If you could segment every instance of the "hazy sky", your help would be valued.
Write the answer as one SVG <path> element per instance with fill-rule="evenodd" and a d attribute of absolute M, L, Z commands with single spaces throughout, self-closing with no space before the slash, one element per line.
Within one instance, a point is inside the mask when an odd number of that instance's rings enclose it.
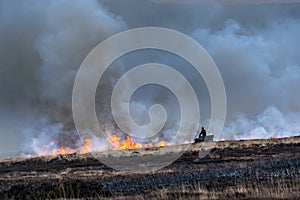
<path fill-rule="evenodd" d="M 187 34 L 204 46 L 219 68 L 224 80 L 228 101 L 228 114 L 223 137 L 236 139 L 246 137 L 264 138 L 276 134 L 283 136 L 299 134 L 300 104 L 299 98 L 300 70 L 300 3 L 279 3 L 261 4 L 257 1 L 249 3 L 237 4 L 232 0 L 223 5 L 216 1 L 208 4 L 182 1 L 160 0 L 147 1 L 135 0 L 107 0 L 100 4 L 97 0 L 74 1 L 68 0 L 54 1 L 22 0 L 0 0 L 0 135 L 0 152 L 8 153 L 30 148 L 33 139 L 42 136 L 48 140 L 59 134 L 73 130 L 71 107 L 71 98 L 73 82 L 78 68 L 86 55 L 93 47 L 106 38 L 123 30 L 137 27 L 152 26 L 171 28 Z M 113 65 L 102 82 L 104 91 L 97 95 L 99 102 L 97 109 L 99 113 L 108 111 L 100 106 L 106 102 L 112 85 L 120 75 L 132 65 L 156 61 L 171 65 L 187 77 L 195 88 L 200 102 L 200 108 L 204 113 L 201 123 L 206 126 L 210 108 L 209 98 L 206 87 L 201 78 L 197 76 L 187 63 L 171 55 L 144 51 L 121 59 Z M 167 106 L 170 111 L 174 112 L 175 119 L 178 114 L 176 102 L 171 94 L 161 89 L 144 88 L 148 91 L 136 96 L 135 118 L 144 115 L 143 111 L 149 105 L 157 101 Z M 144 96 L 148 99 L 139 99 Z"/>

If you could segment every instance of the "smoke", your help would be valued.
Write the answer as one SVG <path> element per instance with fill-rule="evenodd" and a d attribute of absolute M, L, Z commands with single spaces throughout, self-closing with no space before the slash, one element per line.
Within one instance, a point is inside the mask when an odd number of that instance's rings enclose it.
<path fill-rule="evenodd" d="M 74 1 L 64 0 L 54 1 L 48 0 L 42 1 L 30 0 L 22 1 L 14 0 L 10 1 L 0 0 L 0 7 L 0 67 L 0 132 L 1 136 L 0 151 L 4 153 L 15 152 L 19 147 L 28 146 L 29 136 L 36 137 L 55 138 L 57 133 L 62 131 L 68 126 L 74 127 L 71 122 L 71 93 L 76 72 L 85 57 L 93 47 L 106 38 L 127 28 L 125 22 L 119 17 L 113 14 L 96 0 Z M 40 119 L 46 117 L 49 123 L 43 123 Z M 56 122 L 59 126 L 55 128 L 51 128 Z"/>
<path fill-rule="evenodd" d="M 299 128 L 292 123 L 296 119 L 292 119 L 289 115 L 293 114 L 299 115 L 300 102 L 298 100 L 300 96 L 297 91 L 297 87 L 300 83 L 300 60 L 298 56 L 300 52 L 297 47 L 300 41 L 300 19 L 287 18 L 283 18 L 279 20 L 271 22 L 264 28 L 252 27 L 247 28 L 236 21 L 231 19 L 225 21 L 224 26 L 221 30 L 216 31 L 209 29 L 196 29 L 192 35 L 202 43 L 210 53 L 222 72 L 223 77 L 227 90 L 229 118 L 232 121 L 236 113 L 243 113 L 247 116 L 239 116 L 236 122 L 232 122 L 229 126 L 232 128 L 226 128 L 223 133 L 223 137 L 237 138 L 244 137 L 263 138 L 270 137 L 275 134 L 289 136 L 299 134 Z M 254 121 L 247 119 L 252 117 Z M 265 119 L 273 119 L 266 122 Z"/>
<path fill-rule="evenodd" d="M 300 106 L 298 87 L 300 83 L 300 51 L 297 46 L 300 42 L 300 4 L 284 4 L 228 5 L 214 4 L 210 5 L 166 4 L 152 4 L 148 2 L 132 4 L 125 3 L 120 5 L 113 2 L 109 4 L 113 11 L 121 15 L 126 21 L 129 27 L 148 26 L 160 26 L 174 29 L 186 33 L 202 44 L 212 57 L 220 70 L 225 84 L 228 101 L 227 121 L 221 137 L 228 139 L 251 138 L 269 138 L 276 135 L 283 136 L 300 135 L 298 126 Z M 200 123 L 207 128 L 210 108 L 209 96 L 207 89 L 199 77 L 191 70 L 189 65 L 183 61 L 161 52 L 155 56 L 150 51 L 150 55 L 141 54 L 127 62 L 127 66 L 134 66 L 145 62 L 158 62 L 172 66 L 186 76 L 196 90 L 199 99 L 202 119 Z M 168 98 L 161 98 L 166 91 L 157 89 L 156 90 L 144 92 L 155 99 L 154 103 L 163 102 L 169 107 L 174 104 L 174 99 Z M 261 118 L 273 118 L 269 123 L 261 122 Z M 141 14 L 138 10 L 147 10 Z M 143 120 L 142 116 L 137 119 Z"/>
<path fill-rule="evenodd" d="M 285 115 L 277 109 L 274 106 L 269 107 L 255 118 L 253 119 L 248 118 L 245 114 L 241 113 L 235 114 L 233 122 L 229 123 L 225 128 L 223 132 L 223 137 L 227 139 L 254 139 L 254 138 L 258 139 L 262 139 L 274 137 L 286 137 L 295 136 L 299 135 L 300 131 L 299 120 L 294 116 Z M 299 115 L 299 113 L 296 114 Z"/>
<path fill-rule="evenodd" d="M 41 117 L 37 123 L 30 127 L 23 130 L 24 140 L 25 141 L 22 146 L 22 150 L 21 155 L 25 156 L 36 155 L 58 154 L 58 150 L 62 147 L 67 151 L 71 152 L 69 153 L 81 152 L 83 144 L 79 137 L 77 135 L 75 129 L 69 130 L 65 130 L 63 123 L 53 123 L 52 119 L 48 117 Z M 100 139 L 95 136 L 91 134 L 90 139 L 90 145 L 86 146 L 88 152 L 97 152 L 107 150 L 112 147 L 108 145 L 106 140 Z M 35 133 L 39 133 L 35 135 Z"/>
<path fill-rule="evenodd" d="M 227 5 L 213 4 L 209 5 L 157 4 L 146 1 L 108 1 L 104 4 L 94 0 L 46 0 L 42 1 L 30 0 L 23 1 L 13 0 L 0 0 L 0 134 L 0 154 L 20 151 L 37 152 L 51 140 L 57 140 L 62 143 L 68 139 L 73 141 L 69 146 L 76 149 L 78 145 L 71 112 L 71 93 L 76 72 L 84 58 L 95 45 L 112 35 L 128 28 L 147 26 L 167 27 L 186 33 L 203 45 L 215 61 L 220 70 L 224 80 L 228 101 L 228 114 L 224 130 L 221 137 L 227 139 L 256 138 L 269 138 L 273 136 L 291 136 L 300 134 L 299 127 L 300 104 L 298 88 L 300 83 L 300 51 L 298 47 L 300 43 L 300 4 L 270 5 Z M 113 125 L 109 107 L 111 89 L 120 76 L 132 66 L 149 62 L 157 62 L 172 66 L 186 76 L 194 88 L 200 101 L 201 119 L 200 123 L 206 127 L 210 112 L 210 103 L 207 89 L 202 79 L 191 68 L 187 62 L 172 55 L 159 52 L 145 51 L 134 55 L 129 54 L 115 62 L 100 82 L 96 99 L 97 105 L 98 117 L 108 121 L 104 126 L 105 130 L 112 132 L 120 131 Z M 137 91 L 131 105 L 133 118 L 140 124 L 146 124 L 149 120 L 147 113 L 149 106 L 155 103 L 162 103 L 172 118 L 164 130 L 164 138 L 172 137 L 172 129 L 178 126 L 175 121 L 179 117 L 178 104 L 173 95 L 165 89 L 156 87 L 150 88 L 145 87 L 143 92 Z"/>

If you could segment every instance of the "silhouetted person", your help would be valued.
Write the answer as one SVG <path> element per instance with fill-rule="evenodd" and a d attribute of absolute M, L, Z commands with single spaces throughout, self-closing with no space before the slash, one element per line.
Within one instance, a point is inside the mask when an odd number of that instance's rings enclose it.
<path fill-rule="evenodd" d="M 204 127 L 202 127 L 199 137 L 200 139 L 202 137 L 203 139 L 203 141 L 206 136 L 206 129 L 205 131 Z"/>
<path fill-rule="evenodd" d="M 196 142 L 194 143 L 203 142 L 206 136 L 206 131 L 203 126 L 202 129 L 198 137 L 199 138 L 195 138 L 194 140 Z"/>

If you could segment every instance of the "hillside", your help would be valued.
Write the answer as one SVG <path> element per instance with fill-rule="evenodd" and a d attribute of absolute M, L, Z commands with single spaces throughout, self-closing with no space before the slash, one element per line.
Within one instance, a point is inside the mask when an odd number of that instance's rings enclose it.
<path fill-rule="evenodd" d="M 223 141 L 217 142 L 211 152 L 203 158 L 198 157 L 200 149 L 205 149 L 206 144 L 200 143 L 191 145 L 188 151 L 172 164 L 156 171 L 144 171 L 136 172 L 115 170 L 103 164 L 100 160 L 117 160 L 128 167 L 131 162 L 137 165 L 137 161 L 146 157 L 153 158 L 153 163 L 146 163 L 151 165 L 162 161 L 161 156 L 172 156 L 174 151 L 184 147 L 185 145 L 134 150 L 112 151 L 79 155 L 75 154 L 66 155 L 24 158 L 8 158 L 0 160 L 0 199 L 33 199 L 56 198 L 112 198 L 122 199 L 133 198 L 137 199 L 152 198 L 169 198 L 173 197 L 185 199 L 209 199 L 213 198 L 232 199 L 243 199 L 268 197 L 269 198 L 300 198 L 300 137 L 278 139 L 234 141 Z"/>

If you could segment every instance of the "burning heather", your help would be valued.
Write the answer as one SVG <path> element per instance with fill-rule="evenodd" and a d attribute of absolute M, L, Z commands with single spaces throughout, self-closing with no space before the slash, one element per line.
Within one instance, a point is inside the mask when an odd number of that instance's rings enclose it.
<path fill-rule="evenodd" d="M 126 137 L 126 140 L 122 140 L 122 138 L 120 138 L 115 135 L 113 135 L 109 140 L 111 144 L 113 144 L 114 147 L 120 150 L 125 149 L 138 149 L 143 148 L 158 147 L 162 147 L 170 144 L 163 141 L 158 142 L 160 143 L 154 144 L 150 143 L 146 144 L 143 144 L 136 142 L 129 136 Z"/>
<path fill-rule="evenodd" d="M 93 137 L 93 139 L 87 138 L 84 141 L 82 145 L 76 148 L 65 147 L 63 146 L 59 146 L 59 142 L 55 141 L 52 141 L 48 144 L 43 144 L 43 145 L 37 143 L 33 143 L 33 145 L 37 145 L 35 146 L 41 145 L 40 147 L 34 147 L 32 148 L 37 150 L 34 153 L 34 155 L 43 156 L 52 155 L 50 156 L 60 155 L 71 154 L 75 153 L 84 154 L 91 153 L 89 152 L 101 151 L 101 149 L 98 145 L 103 145 L 105 139 L 101 139 L 99 138 Z M 116 135 L 112 135 L 107 141 L 111 145 L 112 149 L 120 150 L 131 149 L 136 149 L 156 147 L 170 146 L 171 144 L 164 141 L 160 141 L 157 143 L 149 143 L 143 144 L 138 142 L 133 138 L 129 136 L 127 136 L 125 140 L 121 138 Z M 107 148 L 103 150 L 108 150 L 108 145 L 106 143 Z"/>

